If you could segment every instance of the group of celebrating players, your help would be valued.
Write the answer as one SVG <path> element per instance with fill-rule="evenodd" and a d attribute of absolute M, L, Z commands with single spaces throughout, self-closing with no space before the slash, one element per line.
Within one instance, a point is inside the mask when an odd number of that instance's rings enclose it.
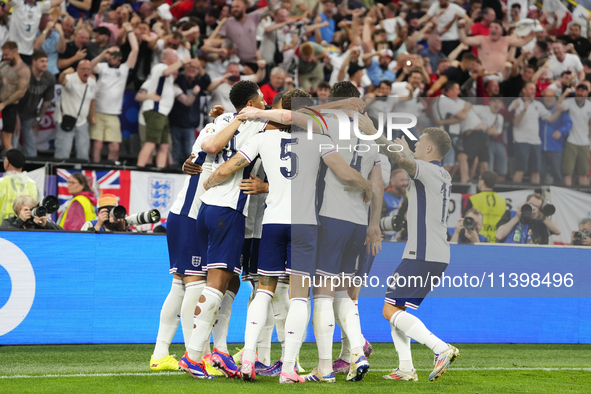
<path fill-rule="evenodd" d="M 310 95 L 297 88 L 277 97 L 269 111 L 257 84 L 242 80 L 232 87 L 230 99 L 238 112 L 221 114 L 201 132 L 183 169 L 190 175 L 167 217 L 167 233 L 173 286 L 162 307 L 157 341 L 150 363 L 153 370 L 182 369 L 196 378 L 211 379 L 217 370 L 227 377 L 255 381 L 256 375 L 279 376 L 280 383 L 335 382 L 335 374 L 347 373 L 347 381 L 361 381 L 370 368 L 367 358 L 373 349 L 362 334 L 357 303 L 360 287 L 344 279 L 368 275 L 375 256 L 381 249 L 380 217 L 384 186 L 390 178 L 389 158 L 409 173 L 408 240 L 402 261 L 393 276 L 440 276 L 449 263 L 449 245 L 447 241 L 447 204 L 451 191 L 451 177 L 441 166 L 441 160 L 450 148 L 451 141 L 447 132 L 436 128 L 425 129 L 412 154 L 405 139 L 388 140 L 384 135 L 376 138 L 369 150 L 355 149 L 359 139 L 351 127 L 349 138 L 344 140 L 337 118 L 325 113 L 338 109 L 358 118 L 359 131 L 369 136 L 379 134 L 370 118 L 363 113 L 364 104 L 355 85 L 348 81 L 338 82 L 331 89 L 329 102 L 318 105 Z M 394 285 L 388 288 L 383 313 L 391 326 L 392 336 L 399 358 L 399 367 L 383 378 L 399 380 L 419 380 L 411 359 L 410 338 L 429 347 L 435 354 L 435 367 L 428 380 L 436 380 L 459 355 L 457 348 L 444 342 L 431 333 L 418 318 L 406 312 L 407 307 L 417 309 L 429 288 L 403 289 Z M 241 271 L 244 279 L 252 282 L 253 290 L 247 314 L 244 348 L 236 361 L 229 353 L 226 341 L 233 300 L 239 288 Z M 310 288 L 314 304 L 312 320 L 319 356 L 318 366 L 306 376 L 297 360 L 311 315 Z M 169 347 L 180 321 L 187 350 L 179 362 L 169 353 Z M 283 349 L 281 358 L 275 365 L 270 358 L 270 342 L 274 324 Z M 342 348 L 339 359 L 333 363 L 332 350 L 335 322 L 341 326 Z M 339 287 L 333 288 L 330 277 L 342 277 Z M 209 342 L 212 335 L 215 348 L 211 351 Z"/>

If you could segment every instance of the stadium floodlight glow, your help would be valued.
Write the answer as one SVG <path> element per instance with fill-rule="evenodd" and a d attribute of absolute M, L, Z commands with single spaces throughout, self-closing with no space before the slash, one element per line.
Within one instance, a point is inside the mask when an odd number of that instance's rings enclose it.
<path fill-rule="evenodd" d="M 414 114 L 406 113 L 379 113 L 378 118 L 378 124 L 377 133 L 372 135 L 364 134 L 359 130 L 359 112 L 354 111 L 352 120 L 346 112 L 335 109 L 320 109 L 321 114 L 333 114 L 337 119 L 339 127 L 339 140 L 350 140 L 351 137 L 350 128 L 351 123 L 353 123 L 353 132 L 358 139 L 368 141 L 374 141 L 382 135 L 384 128 L 384 115 L 386 115 L 386 136 L 388 140 L 392 141 L 392 134 L 393 130 L 401 130 L 410 140 L 414 141 L 418 140 L 409 129 L 415 127 L 417 123 L 417 118 Z M 307 125 L 308 139 L 312 139 L 313 131 L 313 124 L 312 119 L 309 119 Z M 396 120 L 405 119 L 410 119 L 410 123 L 394 123 L 395 118 Z"/>

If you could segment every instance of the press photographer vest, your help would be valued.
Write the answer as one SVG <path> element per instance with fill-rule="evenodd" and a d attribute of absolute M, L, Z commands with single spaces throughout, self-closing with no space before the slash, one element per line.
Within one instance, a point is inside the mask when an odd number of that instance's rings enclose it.
<path fill-rule="evenodd" d="M 480 234 L 484 235 L 488 240 L 488 241 L 492 243 L 496 242 L 496 236 L 497 224 L 500 220 L 506 211 L 506 199 L 500 196 L 495 191 L 483 191 L 470 197 L 469 199 L 472 204 L 472 206 L 479 210 L 483 213 L 483 225 Z"/>
<path fill-rule="evenodd" d="M 66 220 L 69 209 L 72 203 L 76 201 L 82 205 L 85 215 L 85 221 L 90 221 L 96 219 L 96 215 L 95 208 L 91 201 L 86 196 L 82 195 L 77 195 L 71 200 L 59 221 L 59 226 L 63 227 Z"/>

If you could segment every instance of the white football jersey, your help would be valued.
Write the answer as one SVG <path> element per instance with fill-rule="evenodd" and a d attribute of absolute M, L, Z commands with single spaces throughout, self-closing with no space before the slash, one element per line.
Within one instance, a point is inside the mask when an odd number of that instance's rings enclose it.
<path fill-rule="evenodd" d="M 320 211 L 319 215 L 363 225 L 368 225 L 368 216 L 369 204 L 363 203 L 364 191 L 360 189 L 351 187 L 344 182 L 328 167 L 322 166 L 319 176 L 318 194 Z M 327 123 L 327 134 L 332 138 L 332 143 L 347 163 L 367 179 L 374 166 L 380 164 L 379 152 L 373 140 L 361 140 L 351 132 L 351 140 L 339 140 L 339 129 L 335 118 L 328 118 Z"/>
<path fill-rule="evenodd" d="M 230 112 L 229 113 L 225 113 L 217 117 L 213 122 L 215 126 L 217 132 L 221 131 L 223 129 L 229 124 L 233 121 L 237 114 L 238 113 Z"/>
<path fill-rule="evenodd" d="M 239 189 L 238 185 L 242 179 L 249 179 L 251 173 L 257 173 L 259 164 L 255 159 L 250 165 L 236 172 L 221 184 L 214 187 L 205 192 L 201 197 L 202 202 L 212 206 L 227 207 L 234 209 L 248 216 L 249 196 Z M 255 135 L 265 130 L 267 121 L 244 121 L 238 128 L 234 136 L 216 157 L 214 161 L 214 170 L 220 165 L 231 158 L 243 145 Z"/>
<path fill-rule="evenodd" d="M 262 236 L 262 224 L 264 212 L 265 211 L 266 199 L 269 193 L 265 193 L 259 194 L 250 195 L 249 211 L 245 223 L 245 239 L 253 238 L 260 239 Z M 263 181 L 265 181 L 266 175 L 263 168 L 263 165 L 261 165 L 257 174 L 253 174 Z"/>
<path fill-rule="evenodd" d="M 320 144 L 332 144 L 329 136 L 315 135 L 312 140 L 307 140 L 307 133 L 301 132 L 290 133 L 284 130 L 268 130 L 263 133 L 257 134 L 241 148 L 240 153 L 250 162 L 260 157 L 265 167 L 269 185 L 269 192 L 266 202 L 267 206 L 264 213 L 263 224 L 304 224 L 317 225 L 316 204 L 316 181 L 321 157 L 337 152 L 333 149 L 320 151 Z"/>
<path fill-rule="evenodd" d="M 50 1 L 38 1 L 32 4 L 32 5 L 23 0 L 12 0 L 11 3 L 13 12 L 10 17 L 9 32 L 8 40 L 15 42 L 18 46 L 18 50 L 19 54 L 32 55 L 34 51 L 34 42 L 37 36 L 40 21 L 43 14 L 51 9 L 51 5 Z"/>
<path fill-rule="evenodd" d="M 408 240 L 403 255 L 403 259 L 420 260 L 434 262 L 449 263 L 450 257 L 450 248 L 447 239 L 448 204 L 451 196 L 451 178 L 448 172 L 442 167 L 440 162 L 433 161 L 429 163 L 416 159 L 416 173 L 414 177 L 411 176 L 408 188 L 408 207 L 407 214 Z"/>
<path fill-rule="evenodd" d="M 194 162 L 202 166 L 203 172 L 200 174 L 188 176 L 170 211 L 175 214 L 196 219 L 201 205 L 200 197 L 205 191 L 203 184 L 208 178 L 212 172 L 213 163 L 215 156 L 202 151 L 201 146 L 204 140 L 214 135 L 216 130 L 214 126 L 211 122 L 203 128 L 193 146 L 192 153 L 196 155 Z"/>

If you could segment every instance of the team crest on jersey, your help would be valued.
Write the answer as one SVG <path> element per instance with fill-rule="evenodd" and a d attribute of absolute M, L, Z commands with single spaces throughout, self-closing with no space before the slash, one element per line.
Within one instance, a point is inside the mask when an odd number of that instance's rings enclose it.
<path fill-rule="evenodd" d="M 149 178 L 149 203 L 152 208 L 161 210 L 169 208 L 172 202 L 173 184 L 173 180 L 168 178 Z"/>
<path fill-rule="evenodd" d="M 201 256 L 192 256 L 192 265 L 195 267 L 199 267 L 201 264 Z"/>

